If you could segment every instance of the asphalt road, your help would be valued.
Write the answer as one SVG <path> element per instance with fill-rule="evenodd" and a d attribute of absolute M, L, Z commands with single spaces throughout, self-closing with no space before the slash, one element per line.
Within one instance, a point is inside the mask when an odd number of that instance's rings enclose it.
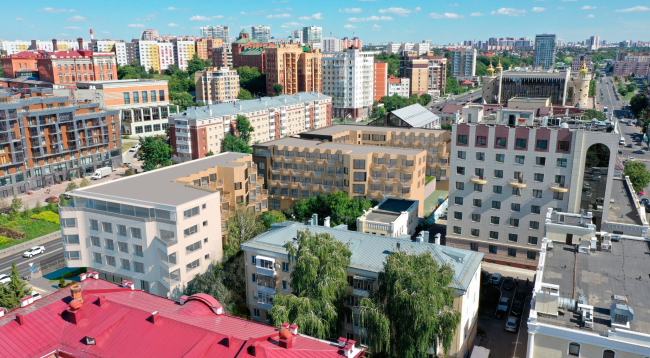
<path fill-rule="evenodd" d="M 432 101 L 428 106 L 430 110 L 439 110 L 446 104 L 464 104 L 475 101 L 477 99 L 481 98 L 482 94 L 482 90 L 483 89 L 479 88 L 473 91 L 475 92 L 470 92 L 463 94 L 459 96 L 452 96 L 451 98 L 443 97 L 438 98 L 436 101 Z"/>
<path fill-rule="evenodd" d="M 29 275 L 29 263 L 33 263 L 35 267 L 40 267 L 40 266 L 56 260 L 63 259 L 63 254 L 62 239 L 57 239 L 52 241 L 48 242 L 43 245 L 45 248 L 45 253 L 40 254 L 30 258 L 25 258 L 21 256 L 25 250 L 0 259 L 0 273 L 10 275 L 12 262 L 16 263 L 19 273 L 21 278 Z"/>

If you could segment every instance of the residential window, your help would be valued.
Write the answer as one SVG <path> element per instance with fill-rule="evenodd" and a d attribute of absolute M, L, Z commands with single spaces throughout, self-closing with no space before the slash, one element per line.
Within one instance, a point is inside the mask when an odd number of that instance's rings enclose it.
<path fill-rule="evenodd" d="M 115 267 L 116 266 L 116 262 L 115 257 L 106 255 L 106 263 L 107 265 Z"/>
<path fill-rule="evenodd" d="M 458 135 L 458 143 L 463 144 L 467 144 L 468 142 L 467 135 Z"/>
<path fill-rule="evenodd" d="M 470 243 L 470 249 L 473 251 L 478 251 L 479 247 L 479 244 L 477 243 Z"/>
<path fill-rule="evenodd" d="M 242 188 L 242 183 L 240 182 L 238 182 L 234 184 L 235 191 L 236 190 L 241 190 Z"/>
<path fill-rule="evenodd" d="M 546 158 L 544 157 L 536 157 L 536 165 L 541 166 L 545 166 L 545 162 Z"/>
<path fill-rule="evenodd" d="M 509 226 L 514 227 L 518 227 L 519 225 L 519 219 L 514 218 L 510 218 L 509 221 Z"/>
<path fill-rule="evenodd" d="M 251 255 L 251 263 L 252 265 L 256 265 L 256 257 L 255 255 Z"/>
<path fill-rule="evenodd" d="M 110 239 L 105 239 L 105 245 L 106 249 L 111 250 L 115 250 L 114 245 L 114 241 Z"/>
<path fill-rule="evenodd" d="M 253 316 L 257 318 L 260 318 L 260 310 L 258 308 L 254 308 L 253 311 Z"/>
<path fill-rule="evenodd" d="M 496 147 L 500 147 L 502 148 L 506 147 L 507 139 L 506 137 L 498 137 L 497 136 L 495 145 Z"/>
<path fill-rule="evenodd" d="M 479 214 L 472 214 L 472 216 L 471 217 L 473 222 L 480 222 L 481 215 Z"/>
<path fill-rule="evenodd" d="M 569 141 L 558 141 L 558 149 L 561 151 L 569 151 L 570 143 Z"/>
<path fill-rule="evenodd" d="M 497 185 L 493 185 L 493 193 L 498 194 L 502 194 L 502 186 Z"/>
<path fill-rule="evenodd" d="M 458 151 L 457 155 L 458 159 L 466 159 L 466 152 L 464 151 Z"/>
<path fill-rule="evenodd" d="M 135 104 L 140 103 L 139 100 L 139 96 L 138 92 L 133 92 L 133 103 Z"/>
<path fill-rule="evenodd" d="M 511 210 L 514 211 L 518 211 L 516 212 L 520 211 L 521 204 L 515 203 L 511 203 Z"/>
<path fill-rule="evenodd" d="M 482 192 L 482 188 L 483 186 L 484 185 L 480 184 L 475 183 L 474 186 L 474 191 L 477 192 Z"/>
<path fill-rule="evenodd" d="M 478 229 L 472 228 L 471 231 L 471 236 L 476 237 L 478 237 L 480 233 L 480 230 Z"/>
<path fill-rule="evenodd" d="M 121 263 L 121 265 L 120 267 L 125 270 L 130 270 L 130 261 L 127 259 L 120 259 Z"/>
<path fill-rule="evenodd" d="M 487 145 L 486 144 L 486 137 L 484 136 L 477 136 L 476 139 L 476 145 L 483 146 Z"/>
<path fill-rule="evenodd" d="M 133 245 L 134 252 L 132 253 L 136 256 L 144 257 L 143 256 L 143 247 L 140 245 Z"/>
<path fill-rule="evenodd" d="M 527 139 L 519 138 L 517 138 L 516 141 L 515 147 L 517 148 L 524 149 L 527 147 Z"/>
<path fill-rule="evenodd" d="M 491 216 L 491 224 L 499 225 L 500 221 L 500 217 L 496 216 Z"/>
<path fill-rule="evenodd" d="M 119 242 L 118 240 L 118 251 L 125 253 L 128 253 L 128 244 L 125 242 Z"/>
<path fill-rule="evenodd" d="M 533 260 L 535 260 L 537 255 L 537 252 L 535 251 L 527 251 L 527 258 Z"/>
<path fill-rule="evenodd" d="M 482 205 L 482 200 L 480 199 L 473 199 L 473 206 L 476 207 L 481 207 Z"/>
<path fill-rule="evenodd" d="M 98 231 L 99 229 L 99 224 L 97 220 L 91 219 L 89 221 L 89 225 L 92 230 L 94 230 Z"/>
<path fill-rule="evenodd" d="M 147 103 L 148 101 L 148 96 L 147 91 L 142 91 L 142 103 Z"/>
<path fill-rule="evenodd" d="M 489 245 L 489 253 L 493 254 L 497 254 L 497 246 L 495 245 Z"/>
<path fill-rule="evenodd" d="M 197 206 L 195 207 L 184 211 L 184 217 L 185 219 L 190 218 L 199 214 L 199 207 Z"/>
<path fill-rule="evenodd" d="M 525 156 L 515 156 L 515 163 L 518 164 L 524 164 L 525 162 Z"/>
<path fill-rule="evenodd" d="M 529 226 L 530 229 L 537 230 L 539 229 L 539 222 L 537 221 L 530 221 Z"/>
<path fill-rule="evenodd" d="M 65 244 L 75 245 L 79 245 L 79 235 L 63 235 L 63 240 Z"/>
<path fill-rule="evenodd" d="M 102 226 L 103 232 L 110 233 L 112 233 L 112 223 L 102 222 Z"/>
<path fill-rule="evenodd" d="M 541 207 L 537 205 L 531 205 L 531 213 L 534 214 L 540 214 L 541 210 Z"/>
<path fill-rule="evenodd" d="M 461 234 L 461 227 L 455 226 L 453 228 L 453 233 L 459 235 Z"/>
<path fill-rule="evenodd" d="M 151 96 L 151 102 L 155 102 L 157 101 L 156 98 L 156 92 L 155 90 L 151 90 L 150 92 Z"/>
<path fill-rule="evenodd" d="M 497 178 L 503 178 L 503 170 L 495 170 L 494 173 L 494 177 Z"/>
<path fill-rule="evenodd" d="M 101 247 L 100 239 L 99 237 L 91 236 L 90 235 L 91 245 L 97 247 Z"/>
<path fill-rule="evenodd" d="M 122 225 L 118 224 L 117 226 L 118 230 L 117 234 L 121 236 L 126 236 L 127 234 L 127 227 L 124 225 Z"/>
<path fill-rule="evenodd" d="M 540 173 L 535 173 L 534 176 L 534 181 L 537 182 L 543 182 L 544 180 L 544 174 Z"/>
<path fill-rule="evenodd" d="M 186 254 L 189 254 L 200 249 L 201 249 L 201 242 L 200 240 L 196 242 L 187 246 L 186 247 Z M 254 259 L 254 256 L 253 257 Z"/>
<path fill-rule="evenodd" d="M 124 104 L 130 104 L 130 94 L 128 92 L 124 92 Z"/>
<path fill-rule="evenodd" d="M 198 233 L 198 227 L 199 226 L 195 225 L 184 230 L 184 233 L 185 237 L 195 234 L 197 231 Z"/>
<path fill-rule="evenodd" d="M 508 256 L 516 257 L 516 249 L 514 248 L 508 248 Z"/>
<path fill-rule="evenodd" d="M 457 174 L 460 175 L 465 175 L 465 168 L 463 167 L 457 167 Z"/>
<path fill-rule="evenodd" d="M 477 152 L 476 155 L 476 160 L 480 161 L 484 161 L 485 159 L 485 153 L 481 152 Z"/>
<path fill-rule="evenodd" d="M 353 174 L 353 178 L 355 182 L 365 182 L 366 180 L 366 172 L 354 172 Z"/>
<path fill-rule="evenodd" d="M 503 163 L 505 160 L 505 154 L 496 154 L 495 161 L 498 162 Z"/>
<path fill-rule="evenodd" d="M 557 161 L 557 166 L 560 167 L 567 167 L 567 159 L 565 158 L 558 158 Z"/>
<path fill-rule="evenodd" d="M 538 241 L 538 237 L 533 236 L 529 236 L 528 239 L 528 243 L 532 245 L 537 245 Z"/>
<path fill-rule="evenodd" d="M 518 240 L 518 236 L 519 235 L 510 233 L 508 239 L 511 242 L 517 242 Z"/>
<path fill-rule="evenodd" d="M 459 190 L 464 190 L 464 182 L 456 182 L 456 189 Z"/>
<path fill-rule="evenodd" d="M 554 192 L 553 195 L 553 199 L 556 200 L 563 200 L 564 193 L 558 192 Z"/>
<path fill-rule="evenodd" d="M 522 188 L 518 188 L 514 187 L 512 189 L 512 195 L 515 196 L 521 196 L 522 194 Z"/>
<path fill-rule="evenodd" d="M 141 229 L 139 228 L 131 228 L 131 236 L 132 238 L 141 239 Z"/>
<path fill-rule="evenodd" d="M 454 211 L 454 219 L 461 220 L 462 220 L 462 212 L 460 212 L 456 211 L 455 213 Z"/>
<path fill-rule="evenodd" d="M 63 227 L 76 227 L 76 219 L 72 218 L 68 219 L 61 219 L 60 222 Z"/>
<path fill-rule="evenodd" d="M 199 267 L 200 263 L 199 259 L 197 259 L 191 262 L 186 265 L 186 272 L 188 272 L 198 267 Z"/>
<path fill-rule="evenodd" d="M 99 253 L 93 253 L 93 260 L 94 262 L 102 264 L 103 263 L 102 259 L 102 255 Z"/>
<path fill-rule="evenodd" d="M 366 165 L 365 164 L 365 160 L 361 159 L 357 159 L 353 160 L 353 169 L 365 169 Z"/>
<path fill-rule="evenodd" d="M 353 193 L 360 194 L 364 194 L 365 192 L 365 184 L 353 184 Z"/>
<path fill-rule="evenodd" d="M 282 262 L 282 271 L 285 272 L 289 272 L 290 270 L 290 263 L 288 262 Z"/>
<path fill-rule="evenodd" d="M 569 344 L 569 350 L 568 354 L 574 356 L 579 356 L 580 354 L 580 344 L 572 342 L 570 343 Z"/>
<path fill-rule="evenodd" d="M 500 209 L 501 207 L 501 202 L 499 201 L 492 201 L 492 209 Z"/>
<path fill-rule="evenodd" d="M 494 240 L 498 240 L 499 233 L 496 231 L 490 231 L 489 236 L 489 238 Z"/>
<path fill-rule="evenodd" d="M 455 199 L 455 204 L 458 205 L 463 205 L 463 197 L 460 197 L 456 196 Z"/>
<path fill-rule="evenodd" d="M 134 262 L 134 271 L 140 273 L 144 273 L 144 263 Z"/>
<path fill-rule="evenodd" d="M 542 192 L 543 194 L 542 190 L 537 189 L 533 189 L 533 198 L 542 198 Z"/>
<path fill-rule="evenodd" d="M 548 140 L 537 140 L 536 145 L 536 149 L 544 150 L 548 149 Z"/>

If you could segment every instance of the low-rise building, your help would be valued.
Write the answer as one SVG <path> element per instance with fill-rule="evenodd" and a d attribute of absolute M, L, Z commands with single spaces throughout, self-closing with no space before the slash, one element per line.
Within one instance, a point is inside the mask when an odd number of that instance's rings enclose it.
<path fill-rule="evenodd" d="M 19 78 L 24 77 L 39 78 L 39 72 L 37 62 L 38 52 L 34 51 L 21 51 L 21 52 L 6 56 L 1 57 L 0 60 L 2 67 L 4 78 Z"/>
<path fill-rule="evenodd" d="M 414 235 L 417 226 L 419 222 L 418 211 L 418 200 L 390 198 L 386 198 L 376 206 L 366 211 L 361 217 L 357 218 L 357 231 L 382 236 L 398 237 L 402 235 L 406 235 L 410 236 Z"/>
<path fill-rule="evenodd" d="M 113 80 L 117 80 L 117 63 L 115 53 L 110 53 L 94 52 L 90 50 L 79 50 L 77 51 L 56 51 L 52 53 L 43 52 L 38 56 L 37 63 L 40 80 L 50 82 L 56 85 L 67 87 L 73 87 L 78 81 Z"/>
<path fill-rule="evenodd" d="M 325 219 L 326 226 L 318 226 L 317 218 L 309 225 L 293 222 L 287 222 L 272 225 L 270 230 L 246 242 L 242 246 L 246 259 L 246 294 L 248 307 L 253 313 L 253 321 L 262 322 L 269 319 L 268 312 L 273 306 L 274 296 L 291 294 L 291 273 L 296 263 L 290 261 L 286 248 L 297 236 L 300 231 L 307 231 L 313 234 L 329 234 L 334 239 L 348 244 L 352 254 L 348 271 L 348 285 L 345 292 L 350 296 L 348 304 L 353 313 L 361 300 L 377 288 L 379 276 L 383 269 L 383 264 L 389 255 L 396 250 L 416 254 L 428 252 L 442 265 L 450 265 L 454 273 L 450 288 L 454 288 L 454 300 L 453 309 L 460 313 L 461 318 L 451 345 L 446 353 L 450 357 L 464 357 L 468 355 L 475 339 L 478 316 L 478 297 L 480 285 L 481 261 L 483 254 L 424 242 L 415 242 L 410 239 L 386 237 L 347 230 L 344 225 L 332 228 L 327 226 L 329 217 Z M 347 318 L 341 334 L 356 341 L 363 347 L 369 344 L 357 314 Z M 433 357 L 443 353 L 442 347 L 434 345 L 429 352 Z"/>
<path fill-rule="evenodd" d="M 219 68 L 209 67 L 204 70 L 195 72 L 194 77 L 196 97 L 197 101 L 201 101 L 205 104 L 215 104 L 225 102 L 232 102 L 237 100 L 240 90 L 240 85 L 239 76 L 236 70 L 232 70 L 226 67 Z"/>
<path fill-rule="evenodd" d="M 187 284 L 198 274 L 208 269 L 212 262 L 221 260 L 223 251 L 222 232 L 226 233 L 228 212 L 240 205 L 244 205 L 260 212 L 266 210 L 266 193 L 261 188 L 262 181 L 257 179 L 257 168 L 252 165 L 251 155 L 238 153 L 224 153 L 217 155 L 79 189 L 69 192 L 73 197 L 68 206 L 60 206 L 60 213 L 66 263 L 67 267 L 86 267 L 99 272 L 102 278 L 117 282 L 124 280 L 135 282 L 137 288 L 165 297 L 178 298 Z"/>
<path fill-rule="evenodd" d="M 121 134 L 141 137 L 165 134 L 168 127 L 168 118 L 170 114 L 178 113 L 179 109 L 178 105 L 170 104 L 169 99 L 168 81 L 164 80 L 131 79 L 123 80 L 77 82 L 75 96 L 79 99 L 99 102 L 101 106 L 111 110 L 119 111 L 120 127 Z"/>
<path fill-rule="evenodd" d="M 397 95 L 403 97 L 410 97 L 410 78 L 395 78 L 394 76 L 390 76 L 388 80 L 388 96 Z"/>

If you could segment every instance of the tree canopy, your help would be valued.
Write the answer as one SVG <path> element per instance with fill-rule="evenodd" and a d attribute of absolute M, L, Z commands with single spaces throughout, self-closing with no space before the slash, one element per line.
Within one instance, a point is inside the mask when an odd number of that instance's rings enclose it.
<path fill-rule="evenodd" d="M 261 221 L 264 225 L 267 230 L 270 229 L 271 225 L 275 223 L 280 223 L 285 221 L 287 220 L 286 216 L 280 211 L 270 210 L 265 212 L 264 212 L 260 215 L 260 219 Z"/>
<path fill-rule="evenodd" d="M 308 335 L 323 339 L 337 336 L 342 328 L 345 315 L 345 293 L 347 285 L 347 269 L 350 264 L 351 252 L 347 244 L 342 243 L 326 233 L 312 233 L 306 230 L 298 232 L 296 246 L 290 241 L 286 247 L 290 262 L 293 266 L 291 274 L 291 295 L 275 295 L 273 307 L 268 313 L 271 319 L 271 323 L 278 326 L 285 322 L 296 324 Z"/>
<path fill-rule="evenodd" d="M 374 55 L 374 59 L 380 60 L 381 62 L 388 63 L 388 75 L 392 75 L 396 77 L 400 77 L 400 56 L 396 54 L 389 54 L 384 52 L 379 54 Z"/>
<path fill-rule="evenodd" d="M 225 257 L 232 257 L 238 253 L 241 249 L 241 244 L 256 236 L 264 231 L 264 225 L 258 220 L 257 215 L 254 211 L 243 205 L 233 209 L 228 220 L 227 240 L 227 244 L 224 248 Z"/>
<path fill-rule="evenodd" d="M 632 185 L 634 189 L 637 193 L 645 188 L 650 182 L 650 174 L 647 169 L 644 163 L 628 161 L 624 163 L 624 176 L 628 176 Z"/>
<path fill-rule="evenodd" d="M 203 60 L 198 57 L 197 53 L 194 53 L 192 59 L 189 60 L 187 64 L 187 72 L 191 78 L 192 77 L 193 77 L 195 72 L 204 70 L 206 67 L 211 66 L 211 63 Z"/>
<path fill-rule="evenodd" d="M 638 117 L 642 110 L 648 108 L 649 102 L 647 97 L 643 94 L 635 94 L 630 100 L 630 108 L 633 114 L 637 117 Z"/>
<path fill-rule="evenodd" d="M 248 100 L 253 99 L 252 95 L 251 94 L 248 90 L 241 88 L 237 98 L 241 100 Z"/>
<path fill-rule="evenodd" d="M 20 280 L 18 271 L 15 263 L 12 262 L 11 272 L 9 275 L 11 280 L 5 284 L 0 284 L 0 306 L 10 310 L 19 306 L 20 299 L 30 294 L 31 294 L 31 289 L 27 288 L 27 282 Z"/>
<path fill-rule="evenodd" d="M 324 218 L 329 216 L 331 221 L 331 226 L 335 226 L 343 224 L 348 226 L 352 231 L 356 230 L 356 219 L 373 206 L 373 202 L 367 199 L 357 198 L 351 199 L 347 193 L 341 191 L 333 193 L 324 194 L 299 201 L 292 207 L 286 210 L 285 215 L 289 218 L 299 221 L 309 220 L 314 213 L 318 214 L 319 220 L 319 224 L 322 225 Z"/>
<path fill-rule="evenodd" d="M 391 95 L 393 96 L 386 96 L 382 97 L 382 102 L 384 103 L 384 107 L 387 112 L 390 112 L 416 103 L 418 99 L 417 100 L 417 95 L 412 96 L 408 98 L 400 96 L 396 94 Z"/>
<path fill-rule="evenodd" d="M 278 83 L 275 83 L 272 87 L 273 91 L 275 96 L 278 96 L 282 94 L 283 92 L 283 88 L 282 84 Z"/>
<path fill-rule="evenodd" d="M 585 111 L 583 115 L 585 120 L 590 120 L 594 118 L 598 119 L 600 121 L 605 121 L 607 118 L 606 114 L 600 111 L 592 109 L 590 109 Z"/>
<path fill-rule="evenodd" d="M 259 72 L 258 67 L 241 66 L 237 68 L 237 72 L 240 78 L 240 87 L 248 91 L 253 94 L 261 94 L 266 93 L 266 75 Z"/>
<path fill-rule="evenodd" d="M 235 126 L 237 131 L 238 136 L 244 140 L 249 145 L 251 138 L 251 133 L 253 133 L 255 129 L 251 124 L 249 120 L 246 116 L 242 115 L 237 115 L 236 122 Z"/>
<path fill-rule="evenodd" d="M 151 136 L 149 137 L 140 137 L 139 142 L 140 146 L 140 156 L 143 160 L 142 169 L 146 171 L 150 171 L 158 168 L 172 165 L 171 156 L 173 152 L 173 148 L 162 139 L 164 138 Z"/>
<path fill-rule="evenodd" d="M 360 325 L 366 327 L 370 344 L 376 352 L 387 352 L 389 356 L 410 357 L 419 357 L 426 356 L 429 350 L 436 342 L 440 342 L 446 351 L 450 347 L 456 330 L 460 322 L 460 312 L 453 309 L 455 291 L 449 287 L 454 275 L 452 267 L 439 265 L 429 252 L 416 255 L 397 250 L 385 260 L 383 271 L 379 273 L 378 288 L 370 298 L 365 298 L 360 301 Z"/>
<path fill-rule="evenodd" d="M 252 148 L 241 138 L 233 135 L 228 132 L 224 137 L 224 138 L 221 144 L 221 152 L 227 152 L 248 153 L 248 154 L 252 153 Z"/>

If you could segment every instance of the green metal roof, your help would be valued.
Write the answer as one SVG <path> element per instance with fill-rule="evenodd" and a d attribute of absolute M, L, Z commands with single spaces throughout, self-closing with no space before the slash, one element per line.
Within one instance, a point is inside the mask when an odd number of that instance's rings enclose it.
<path fill-rule="evenodd" d="M 352 253 L 350 268 L 370 272 L 379 273 L 382 269 L 387 256 L 391 254 L 399 242 L 400 250 L 415 254 L 429 253 L 441 264 L 448 264 L 454 271 L 454 276 L 450 288 L 466 291 L 471 281 L 479 267 L 484 255 L 483 253 L 428 243 L 421 243 L 412 241 L 408 238 L 394 238 L 352 231 L 339 227 L 334 228 L 330 227 L 306 225 L 301 223 L 286 221 L 279 224 L 273 224 L 270 230 L 250 240 L 242 245 L 244 250 L 259 250 L 283 255 L 287 255 L 285 245 L 296 237 L 299 230 L 307 230 L 313 233 L 328 233 L 337 240 L 348 244 Z"/>
<path fill-rule="evenodd" d="M 240 55 L 261 55 L 265 49 L 266 48 L 248 48 L 240 53 Z"/>
<path fill-rule="evenodd" d="M 248 34 L 247 30 L 244 28 L 240 31 L 240 34 Z"/>
<path fill-rule="evenodd" d="M 246 38 L 242 38 L 237 40 L 233 42 L 239 44 L 244 44 L 249 42 L 254 43 L 259 43 L 259 41 L 254 39 Z"/>

